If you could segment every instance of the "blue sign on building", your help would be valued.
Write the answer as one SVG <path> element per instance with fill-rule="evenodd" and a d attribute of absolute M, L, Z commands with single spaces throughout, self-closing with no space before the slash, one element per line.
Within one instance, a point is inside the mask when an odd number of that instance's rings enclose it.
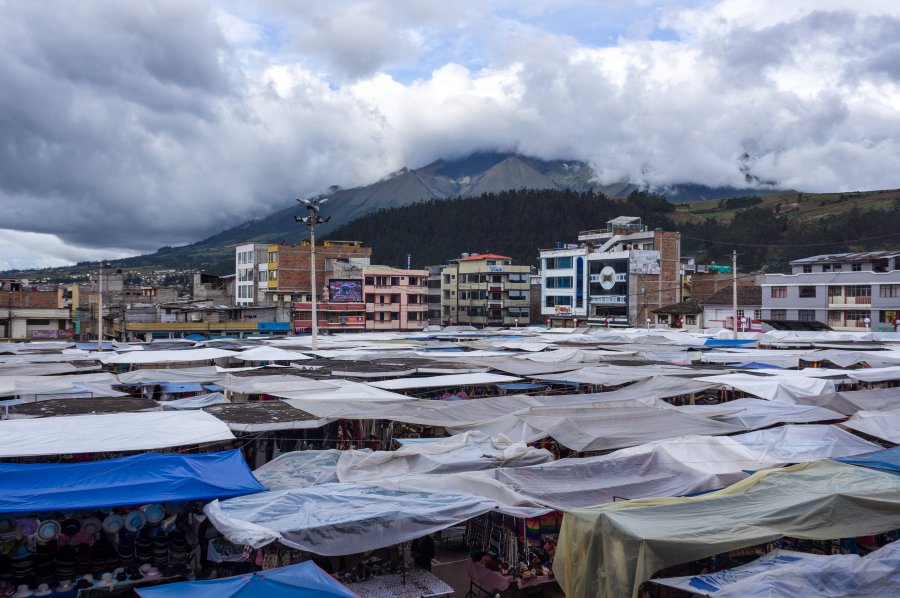
<path fill-rule="evenodd" d="M 290 322 L 258 322 L 258 330 L 263 331 L 283 331 L 285 332 L 290 331 Z"/>

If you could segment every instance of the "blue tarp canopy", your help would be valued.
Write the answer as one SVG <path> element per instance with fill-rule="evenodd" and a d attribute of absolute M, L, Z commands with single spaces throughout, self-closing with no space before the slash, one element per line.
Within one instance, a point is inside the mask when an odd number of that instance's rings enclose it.
<path fill-rule="evenodd" d="M 216 384 L 205 384 L 204 383 L 203 388 L 212 392 L 223 392 L 224 388 L 223 387 Z"/>
<path fill-rule="evenodd" d="M 747 369 L 785 369 L 778 366 L 770 364 L 751 361 L 749 362 L 730 364 L 731 367 L 735 367 Z"/>
<path fill-rule="evenodd" d="M 738 347 L 750 344 L 754 344 L 758 341 L 754 339 L 706 339 L 704 346 L 709 347 Z"/>
<path fill-rule="evenodd" d="M 869 468 L 893 473 L 900 474 L 900 446 L 856 456 L 838 458 L 835 460 L 850 464 Z"/>
<path fill-rule="evenodd" d="M 267 490 L 253 476 L 239 451 L 233 450 L 216 453 L 198 454 L 177 454 L 149 453 L 102 461 L 71 464 L 22 464 L 0 463 L 0 513 L 35 512 L 77 510 L 155 503 L 235 497 Z"/>
<path fill-rule="evenodd" d="M 91 351 L 97 351 L 98 343 L 95 341 L 91 342 L 75 342 L 75 348 L 80 350 Z M 113 351 L 113 341 L 103 341 L 102 346 L 103 351 Z"/>
<path fill-rule="evenodd" d="M 203 387 L 198 383 L 162 383 L 160 386 L 160 391 L 164 393 L 174 393 L 197 392 L 201 392 Z"/>
<path fill-rule="evenodd" d="M 143 598 L 180 598 L 184 596 L 195 598 L 292 598 L 335 597 L 358 598 L 358 596 L 323 571 L 310 561 L 302 563 L 255 573 L 213 580 L 175 583 L 138 589 L 134 590 Z"/>

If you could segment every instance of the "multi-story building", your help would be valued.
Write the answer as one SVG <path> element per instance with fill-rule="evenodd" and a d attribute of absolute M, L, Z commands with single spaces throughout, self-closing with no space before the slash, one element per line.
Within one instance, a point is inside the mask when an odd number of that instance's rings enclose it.
<path fill-rule="evenodd" d="M 876 331 L 894 331 L 900 320 L 900 252 L 881 252 L 849 253 L 818 255 L 790 262 L 792 274 L 766 274 L 762 287 L 762 315 L 764 320 L 792 320 L 821 322 L 836 330 L 864 330 L 869 326 Z"/>
<path fill-rule="evenodd" d="M 263 295 L 268 286 L 268 265 L 269 245 L 263 244 L 250 243 L 235 247 L 235 304 L 240 305 L 251 305 L 260 302 L 261 290 Z"/>
<path fill-rule="evenodd" d="M 268 245 L 266 294 L 274 301 L 291 301 L 295 295 L 304 296 L 308 300 L 311 293 L 310 245 L 308 240 L 304 240 L 299 245 L 281 244 Z M 334 262 L 345 262 L 360 266 L 369 264 L 372 252 L 371 248 L 363 246 L 361 242 L 350 241 L 326 240 L 316 247 L 316 262 L 317 296 L 321 295 L 334 270 Z"/>
<path fill-rule="evenodd" d="M 442 312 L 445 323 L 479 326 L 507 326 L 526 325 L 530 318 L 530 267 L 526 265 L 513 265 L 510 257 L 492 254 L 465 254 L 442 269 Z"/>
<path fill-rule="evenodd" d="M 426 266 L 427 275 L 426 284 L 427 289 L 426 293 L 427 313 L 428 323 L 432 325 L 440 325 L 443 320 L 442 316 L 441 295 L 442 277 L 441 273 L 444 265 L 438 266 Z"/>
<path fill-rule="evenodd" d="M 406 270 L 382 266 L 367 266 L 362 268 L 363 274 L 363 289 L 365 304 L 366 330 L 423 330 L 428 324 L 427 312 L 428 308 L 426 290 L 427 270 Z"/>
<path fill-rule="evenodd" d="M 541 314 L 552 326 L 571 326 L 586 321 L 594 325 L 622 325 L 645 326 L 653 310 L 681 301 L 680 250 L 680 233 L 647 229 L 637 217 L 618 217 L 608 222 L 605 229 L 579 232 L 577 244 L 558 243 L 556 248 L 541 250 Z"/>
<path fill-rule="evenodd" d="M 72 326 L 72 311 L 67 306 L 62 294 L 57 290 L 36 290 L 31 286 L 14 279 L 1 279 L 0 284 L 0 338 L 7 340 L 29 340 L 71 338 L 75 335 Z"/>

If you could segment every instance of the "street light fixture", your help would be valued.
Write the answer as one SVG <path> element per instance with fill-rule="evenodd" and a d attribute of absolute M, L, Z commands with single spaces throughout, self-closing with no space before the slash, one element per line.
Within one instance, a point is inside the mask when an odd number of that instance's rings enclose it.
<path fill-rule="evenodd" d="M 98 296 L 98 342 L 97 351 L 102 353 L 103 347 L 103 274 L 104 262 L 101 260 L 99 267 Z"/>
<path fill-rule="evenodd" d="M 308 216 L 295 216 L 295 220 L 299 223 L 307 224 L 310 228 L 310 259 L 311 281 L 311 313 L 312 317 L 311 336 L 311 350 L 318 350 L 317 337 L 318 331 L 316 287 L 317 289 L 316 274 L 315 249 L 315 224 L 323 224 L 329 221 L 331 217 L 323 217 L 318 214 L 320 206 L 328 201 L 328 198 L 324 198 L 317 196 L 309 199 L 301 198 L 296 198 L 298 202 L 305 204 L 307 209 Z"/>

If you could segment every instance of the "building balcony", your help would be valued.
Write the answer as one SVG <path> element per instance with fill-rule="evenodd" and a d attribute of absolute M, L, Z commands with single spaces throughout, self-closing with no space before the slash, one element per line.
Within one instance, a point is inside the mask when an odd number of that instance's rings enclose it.
<path fill-rule="evenodd" d="M 627 303 L 627 295 L 591 295 L 588 301 L 592 304 L 610 304 L 623 305 Z"/>
<path fill-rule="evenodd" d="M 615 278 L 615 282 L 619 283 L 623 283 L 627 282 L 627 273 L 616 273 Z M 603 282 L 600 274 L 590 274 L 590 282 L 595 283 Z"/>
<path fill-rule="evenodd" d="M 317 311 L 331 312 L 365 311 L 365 303 L 322 302 L 317 302 Z M 293 307 L 295 311 L 311 311 L 312 307 L 311 302 L 297 302 Z"/>
<path fill-rule="evenodd" d="M 864 306 L 870 306 L 872 302 L 872 296 L 849 297 L 840 296 L 836 297 L 828 297 L 828 306 L 853 306 L 857 305 Z"/>
<path fill-rule="evenodd" d="M 401 303 L 369 303 L 365 305 L 368 311 L 386 312 L 400 312 Z"/>

